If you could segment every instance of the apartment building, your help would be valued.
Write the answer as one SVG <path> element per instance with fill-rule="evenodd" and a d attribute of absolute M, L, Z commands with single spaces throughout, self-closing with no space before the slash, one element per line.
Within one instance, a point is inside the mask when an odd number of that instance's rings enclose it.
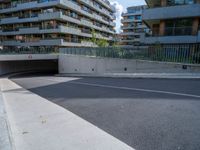
<path fill-rule="evenodd" d="M 152 31 L 152 35 L 148 37 L 145 38 L 144 42 L 148 44 L 156 43 L 167 44 L 179 44 L 200 43 L 200 0 L 146 0 L 147 6 L 148 4 L 149 9 L 144 10 L 143 17 L 144 22 L 150 27 Z"/>
<path fill-rule="evenodd" d="M 115 23 L 112 21 L 115 19 L 114 12 L 115 10 L 107 0 L 0 0 L 0 45 L 3 45 L 5 47 L 80 47 L 85 46 L 87 47 L 94 46 L 90 39 L 91 39 L 94 32 L 97 39 L 104 39 L 112 43 L 114 32 Z"/>
<path fill-rule="evenodd" d="M 127 13 L 123 13 L 122 16 L 123 18 L 121 22 L 122 22 L 122 27 L 121 27 L 123 31 L 121 34 L 122 39 L 121 40 L 121 45 L 126 47 L 130 47 L 138 45 L 143 45 L 142 40 L 147 32 L 149 32 L 149 31 L 146 25 L 143 23 L 142 19 L 142 15 L 144 8 L 145 10 L 147 6 L 145 5 L 140 5 L 142 6 L 138 6 L 128 7 L 127 9 Z"/>

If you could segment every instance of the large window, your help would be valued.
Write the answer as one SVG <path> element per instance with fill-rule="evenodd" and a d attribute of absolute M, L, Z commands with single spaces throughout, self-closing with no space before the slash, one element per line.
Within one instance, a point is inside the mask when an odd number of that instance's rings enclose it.
<path fill-rule="evenodd" d="M 191 27 L 193 22 L 193 19 L 179 19 L 177 20 L 167 20 L 166 23 L 166 27 Z"/>
<path fill-rule="evenodd" d="M 192 33 L 192 26 L 193 20 L 191 19 L 181 19 L 177 20 L 170 20 L 166 21 L 165 31 L 165 35 L 191 35 Z"/>

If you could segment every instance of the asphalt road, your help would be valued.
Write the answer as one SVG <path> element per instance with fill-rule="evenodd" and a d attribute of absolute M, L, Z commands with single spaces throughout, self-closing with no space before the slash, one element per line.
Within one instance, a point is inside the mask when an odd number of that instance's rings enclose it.
<path fill-rule="evenodd" d="M 124 79 L 102 78 L 81 78 L 63 77 L 43 76 L 27 77 L 23 77 L 13 78 L 12 80 L 27 89 L 59 105 L 64 107 L 112 135 L 131 146 L 137 150 L 200 150 L 200 80 L 150 79 Z"/>

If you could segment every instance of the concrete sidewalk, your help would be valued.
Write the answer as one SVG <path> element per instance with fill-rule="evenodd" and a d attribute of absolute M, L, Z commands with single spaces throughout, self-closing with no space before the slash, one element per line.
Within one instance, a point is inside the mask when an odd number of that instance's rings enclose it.
<path fill-rule="evenodd" d="M 5 112 L 3 100 L 1 92 L 1 89 L 0 91 L 0 150 L 12 150 L 11 141 L 9 135 L 9 131 L 7 121 L 7 117 Z M 1 82 L 0 84 L 1 86 Z"/>
<path fill-rule="evenodd" d="M 0 79 L 1 83 L 2 93 L 11 130 L 11 134 L 13 139 L 13 145 L 16 150 L 77 150 L 132 150 L 134 149 L 124 143 L 88 122 L 84 120 L 76 115 L 61 107 L 19 86 L 13 82 L 7 79 Z"/>
<path fill-rule="evenodd" d="M 68 77 L 66 76 L 75 77 L 103 77 L 120 78 L 146 78 L 151 79 L 149 78 L 155 79 L 153 78 L 162 79 L 200 79 L 200 73 L 112 73 L 96 74 L 80 74 L 76 73 L 78 74 L 59 74 L 55 76 L 60 76 L 60 77 L 64 76 Z"/>

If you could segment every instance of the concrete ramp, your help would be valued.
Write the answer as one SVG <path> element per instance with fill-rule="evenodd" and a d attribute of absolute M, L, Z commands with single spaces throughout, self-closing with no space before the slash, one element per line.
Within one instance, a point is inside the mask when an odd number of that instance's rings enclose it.
<path fill-rule="evenodd" d="M 1 83 L 2 93 L 7 113 L 11 131 L 13 139 L 13 144 L 16 150 L 134 150 L 134 149 L 112 136 L 88 122 L 67 110 L 23 88 L 19 86 L 13 82 L 7 79 L 0 79 Z"/>

